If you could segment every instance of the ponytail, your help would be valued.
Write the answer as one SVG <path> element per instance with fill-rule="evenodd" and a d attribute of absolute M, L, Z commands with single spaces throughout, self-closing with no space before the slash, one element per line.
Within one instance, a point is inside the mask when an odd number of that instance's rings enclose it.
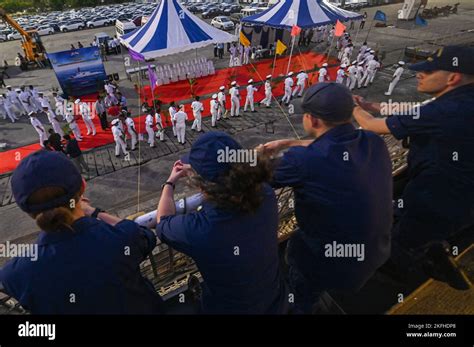
<path fill-rule="evenodd" d="M 58 207 L 38 213 L 35 217 L 36 222 L 39 227 L 44 231 L 48 232 L 52 232 L 56 231 L 65 227 L 68 229 L 74 220 L 72 211 L 69 207 L 62 206 Z"/>
<path fill-rule="evenodd" d="M 80 200 L 81 192 L 79 192 L 70 200 L 75 202 L 73 203 L 69 203 L 65 205 L 56 207 L 36 213 L 30 214 L 37 224 L 43 231 L 50 232 L 54 232 L 66 228 L 71 229 L 71 226 L 74 221 L 73 211 Z M 59 187 L 45 187 L 47 188 L 42 188 L 30 195 L 28 199 L 28 203 L 33 205 L 38 204 L 42 204 L 44 203 L 65 195 L 64 189 Z"/>

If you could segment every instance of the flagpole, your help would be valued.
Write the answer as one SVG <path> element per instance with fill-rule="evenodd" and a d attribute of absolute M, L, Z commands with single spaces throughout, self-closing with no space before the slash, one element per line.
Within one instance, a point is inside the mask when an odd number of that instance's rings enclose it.
<path fill-rule="evenodd" d="M 276 59 L 277 55 L 276 50 L 275 48 L 275 54 L 273 64 L 271 76 L 272 74 L 272 78 L 273 76 L 276 64 Z"/>
<path fill-rule="evenodd" d="M 292 40 L 292 44 L 290 52 L 290 56 L 289 58 L 287 70 L 286 74 L 290 73 L 289 72 L 291 62 L 292 54 L 294 46 L 296 36 L 297 35 L 293 36 Z"/>
<path fill-rule="evenodd" d="M 368 38 L 372 28 L 375 21 L 376 20 L 372 19 L 371 24 L 370 26 L 364 42 L 367 42 Z M 360 26 L 359 27 L 360 29 Z"/>
<path fill-rule="evenodd" d="M 332 49 L 332 47 L 335 35 L 335 31 L 332 37 L 330 45 L 328 51 L 326 59 L 328 62 L 329 58 L 329 55 Z"/>

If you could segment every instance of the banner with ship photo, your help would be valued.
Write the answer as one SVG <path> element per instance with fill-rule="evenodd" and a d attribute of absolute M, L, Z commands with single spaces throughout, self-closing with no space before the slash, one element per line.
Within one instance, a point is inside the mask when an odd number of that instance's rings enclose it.
<path fill-rule="evenodd" d="M 95 93 L 103 88 L 104 82 L 107 78 L 105 70 L 98 47 L 88 47 L 78 49 L 53 53 L 48 53 L 48 57 L 51 63 L 63 92 L 67 96 L 81 96 Z"/>

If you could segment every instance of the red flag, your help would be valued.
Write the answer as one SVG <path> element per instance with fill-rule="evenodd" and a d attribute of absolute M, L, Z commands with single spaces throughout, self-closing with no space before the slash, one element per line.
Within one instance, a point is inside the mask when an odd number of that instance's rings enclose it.
<path fill-rule="evenodd" d="M 346 28 L 347 27 L 338 20 L 337 21 L 335 27 L 335 31 L 334 36 L 338 37 L 342 36 Z"/>
<path fill-rule="evenodd" d="M 296 36 L 300 34 L 301 30 L 301 28 L 296 25 L 293 25 L 291 32 L 291 36 Z"/>

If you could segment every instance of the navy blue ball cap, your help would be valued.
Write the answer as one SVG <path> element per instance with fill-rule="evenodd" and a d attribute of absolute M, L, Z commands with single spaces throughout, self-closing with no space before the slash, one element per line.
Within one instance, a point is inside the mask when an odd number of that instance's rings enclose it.
<path fill-rule="evenodd" d="M 414 64 L 408 67 L 414 71 L 424 71 L 429 72 L 439 70 L 462 73 L 472 75 L 474 75 L 474 64 L 472 63 L 474 55 L 474 47 L 462 46 L 446 46 L 436 51 L 432 56 L 428 57 L 426 61 Z"/>
<path fill-rule="evenodd" d="M 212 132 L 208 132 L 200 136 L 193 144 L 189 153 L 182 157 L 181 161 L 186 164 L 190 164 L 193 169 L 203 178 L 208 181 L 216 182 L 220 176 L 229 171 L 231 164 L 222 158 L 227 149 L 237 150 L 243 148 L 240 144 L 230 136 L 223 132 L 214 131 Z"/>
<path fill-rule="evenodd" d="M 293 104 L 295 108 L 295 113 L 308 113 L 315 117 L 328 121 L 336 122 L 343 121 L 350 119 L 352 115 L 354 104 L 351 91 L 345 86 L 339 83 L 331 82 L 320 82 L 309 87 L 306 92 L 302 100 L 296 100 Z"/>
<path fill-rule="evenodd" d="M 17 204 L 24 211 L 28 213 L 36 213 L 57 207 L 67 205 L 70 200 L 74 197 L 81 188 L 82 184 L 82 176 L 74 164 L 63 153 L 40 150 L 30 155 L 23 159 L 13 173 L 11 181 L 12 191 Z M 27 201 L 31 194 L 45 187 L 59 187 L 64 189 L 65 195 L 42 204 L 31 205 Z"/>

